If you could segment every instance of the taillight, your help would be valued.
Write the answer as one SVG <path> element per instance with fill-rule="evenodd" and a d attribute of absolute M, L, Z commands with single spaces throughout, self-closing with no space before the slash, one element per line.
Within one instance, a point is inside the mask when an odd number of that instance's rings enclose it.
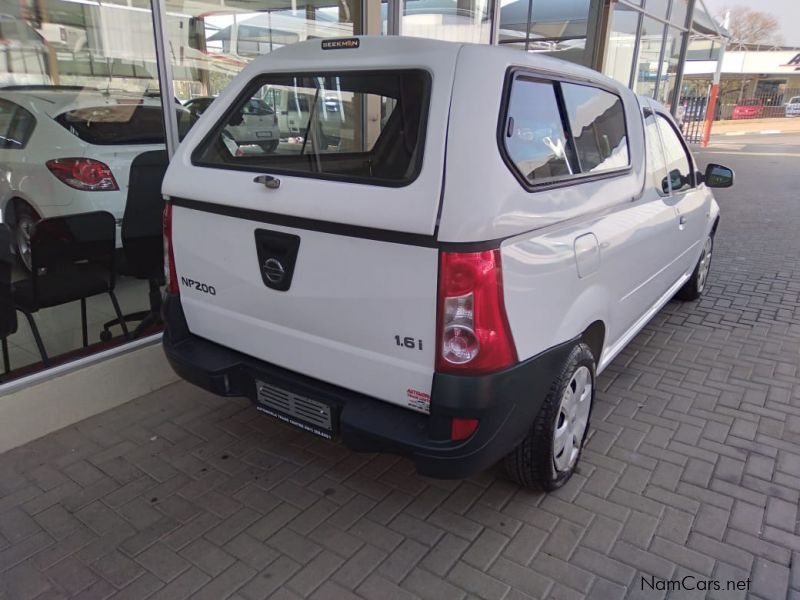
<path fill-rule="evenodd" d="M 71 187 L 83 191 L 115 191 L 119 189 L 111 170 L 105 163 L 93 159 L 83 158 L 64 158 L 46 161 L 47 168 L 61 181 Z"/>
<path fill-rule="evenodd" d="M 167 201 L 163 215 L 164 262 L 168 293 L 175 295 L 179 294 L 179 287 L 177 274 L 175 266 L 174 255 L 172 243 L 172 203 Z"/>
<path fill-rule="evenodd" d="M 510 366 L 518 361 L 504 307 L 500 249 L 490 251 L 462 253 L 441 252 L 440 257 L 439 289 L 437 324 L 437 346 L 436 369 L 441 372 L 462 373 L 482 373 L 494 371 Z"/>

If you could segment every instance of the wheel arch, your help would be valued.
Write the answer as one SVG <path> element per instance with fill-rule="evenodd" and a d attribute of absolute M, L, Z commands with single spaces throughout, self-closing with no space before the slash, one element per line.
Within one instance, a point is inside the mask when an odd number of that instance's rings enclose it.
<path fill-rule="evenodd" d="M 605 323 L 601 320 L 595 320 L 583 331 L 579 340 L 586 344 L 590 349 L 595 359 L 595 364 L 599 365 L 606 337 L 606 328 Z"/>
<path fill-rule="evenodd" d="M 41 217 L 41 212 L 35 204 L 29 200 L 19 195 L 14 195 L 7 200 L 2 207 L 3 221 L 12 227 L 16 224 L 16 212 L 20 204 L 28 205 L 35 213 L 37 215 Z"/>
<path fill-rule="evenodd" d="M 712 225 L 710 232 L 713 237 L 716 233 L 720 221 L 720 217 L 721 216 L 717 215 Z"/>

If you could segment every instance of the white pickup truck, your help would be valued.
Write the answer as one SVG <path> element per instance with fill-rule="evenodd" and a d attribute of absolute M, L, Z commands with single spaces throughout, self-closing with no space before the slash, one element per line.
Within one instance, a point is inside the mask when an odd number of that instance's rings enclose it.
<path fill-rule="evenodd" d="M 187 380 L 221 395 L 249 397 L 267 414 L 360 451 L 395 453 L 409 457 L 423 475 L 460 479 L 504 459 L 510 476 L 524 486 L 553 490 L 572 474 L 586 437 L 597 376 L 670 298 L 697 299 L 706 286 L 719 210 L 709 188 L 733 185 L 733 171 L 715 164 L 701 173 L 668 112 L 610 79 L 579 66 L 510 49 L 397 37 L 313 40 L 281 49 L 252 62 L 206 111 L 178 149 L 163 184 L 169 278 L 164 346 L 173 368 Z M 313 90 L 301 140 L 267 155 L 235 155 L 221 139 L 229 116 L 250 99 L 275 89 L 291 92 Z M 350 108 L 341 133 L 349 144 L 324 144 L 322 114 L 312 104 L 346 94 Z"/>

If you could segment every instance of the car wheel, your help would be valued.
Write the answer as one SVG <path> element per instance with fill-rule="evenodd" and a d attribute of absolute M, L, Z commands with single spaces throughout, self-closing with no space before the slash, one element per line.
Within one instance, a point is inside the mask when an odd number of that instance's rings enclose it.
<path fill-rule="evenodd" d="M 677 292 L 676 297 L 681 300 L 688 301 L 696 300 L 701 297 L 707 286 L 707 282 L 710 269 L 713 247 L 713 234 L 709 234 L 705 241 L 701 255 L 695 268 L 691 276 L 681 289 Z"/>
<path fill-rule="evenodd" d="M 277 149 L 279 144 L 278 140 L 266 143 L 261 143 L 260 145 L 264 152 L 269 153 L 274 153 Z"/>
<path fill-rule="evenodd" d="M 33 210 L 28 205 L 20 203 L 15 208 L 15 239 L 16 251 L 21 263 L 27 271 L 31 271 L 32 267 L 31 254 L 31 235 L 34 227 L 39 219 Z"/>
<path fill-rule="evenodd" d="M 579 460 L 588 429 L 594 396 L 595 359 L 587 344 L 579 343 L 574 347 L 552 385 L 535 421 L 525 438 L 505 459 L 506 472 L 513 481 L 527 488 L 549 491 L 563 486 L 573 473 Z"/>

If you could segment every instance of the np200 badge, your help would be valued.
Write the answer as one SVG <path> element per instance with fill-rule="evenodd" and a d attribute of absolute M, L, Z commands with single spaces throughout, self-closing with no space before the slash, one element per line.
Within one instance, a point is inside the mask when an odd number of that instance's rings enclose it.
<path fill-rule="evenodd" d="M 185 277 L 181 276 L 181 282 L 184 286 L 195 289 L 204 293 L 212 295 L 216 295 L 216 291 L 214 286 L 198 281 Z"/>

